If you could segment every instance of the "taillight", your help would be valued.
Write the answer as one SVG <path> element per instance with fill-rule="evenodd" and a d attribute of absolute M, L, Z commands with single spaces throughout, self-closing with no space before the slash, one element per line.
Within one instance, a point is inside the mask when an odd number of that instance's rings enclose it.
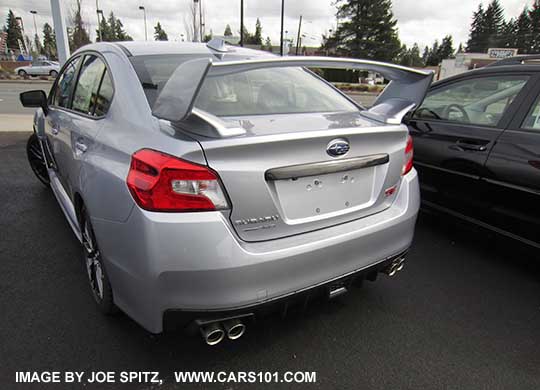
<path fill-rule="evenodd" d="M 413 140 L 412 138 L 409 134 L 407 137 L 407 141 L 405 149 L 405 160 L 402 171 L 402 175 L 405 175 L 411 171 L 413 167 Z"/>
<path fill-rule="evenodd" d="M 186 161 L 164 153 L 148 149 L 142 149 L 133 154 L 129 173 L 127 179 L 127 185 L 134 199 L 141 208 L 152 211 L 180 212 L 185 211 L 202 211 L 219 210 L 228 208 L 228 204 L 217 175 L 207 167 Z"/>

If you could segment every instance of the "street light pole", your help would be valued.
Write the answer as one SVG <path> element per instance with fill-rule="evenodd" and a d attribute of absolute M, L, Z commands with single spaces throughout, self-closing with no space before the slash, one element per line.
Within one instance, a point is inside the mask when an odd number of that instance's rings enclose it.
<path fill-rule="evenodd" d="M 284 46 L 283 34 L 284 30 L 284 6 L 285 0 L 282 0 L 281 11 L 281 23 L 280 42 L 280 55 L 283 56 Z"/>
<path fill-rule="evenodd" d="M 302 16 L 303 15 L 300 15 L 299 22 L 298 32 L 297 37 L 297 42 L 295 55 L 298 56 L 299 45 L 300 41 L 301 34 Z"/>
<path fill-rule="evenodd" d="M 37 27 L 35 15 L 37 14 L 37 11 L 33 10 L 30 11 L 30 12 L 33 16 L 33 21 L 35 30 L 35 34 L 37 37 Z"/>
<path fill-rule="evenodd" d="M 148 39 L 147 32 L 147 26 L 146 11 L 144 6 L 139 6 L 139 10 L 142 10 L 144 15 L 144 21 L 145 37 L 145 41 L 149 40 Z"/>
<path fill-rule="evenodd" d="M 50 0 L 54 27 L 57 46 L 58 58 L 59 58 L 60 66 L 64 64 L 69 56 L 70 56 L 68 40 L 66 26 L 64 12 L 64 8 L 61 0 Z"/>
<path fill-rule="evenodd" d="M 244 43 L 244 1 L 242 0 L 240 2 L 240 46 L 243 47 Z"/>

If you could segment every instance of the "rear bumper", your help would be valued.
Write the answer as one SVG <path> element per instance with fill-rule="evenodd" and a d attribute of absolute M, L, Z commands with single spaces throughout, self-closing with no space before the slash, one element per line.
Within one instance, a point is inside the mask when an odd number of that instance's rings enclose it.
<path fill-rule="evenodd" d="M 331 280 L 369 268 L 407 249 L 411 244 L 420 200 L 417 175 L 414 170 L 403 179 L 393 205 L 384 211 L 352 222 L 300 235 L 258 243 L 247 243 L 239 240 L 222 214 L 218 212 L 173 214 L 147 212 L 135 207 L 129 219 L 123 224 L 93 218 L 93 224 L 113 288 L 116 304 L 150 332 L 159 333 L 163 328 L 163 316 L 166 311 L 178 309 L 189 312 L 213 311 L 219 312 L 257 306 L 303 291 Z"/>

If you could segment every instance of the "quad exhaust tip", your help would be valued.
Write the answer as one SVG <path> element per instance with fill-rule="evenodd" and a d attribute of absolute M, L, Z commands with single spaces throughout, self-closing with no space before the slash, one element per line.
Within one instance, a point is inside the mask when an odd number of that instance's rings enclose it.
<path fill-rule="evenodd" d="M 383 271 L 386 274 L 391 277 L 394 276 L 400 271 L 404 268 L 405 257 L 399 257 L 391 262 Z"/>
<path fill-rule="evenodd" d="M 200 327 L 200 331 L 203 338 L 208 345 L 213 346 L 219 344 L 223 340 L 225 336 L 225 332 L 219 323 L 211 323 Z"/>
<path fill-rule="evenodd" d="M 233 319 L 227 321 L 223 323 L 223 326 L 227 335 L 227 336 L 230 340 L 234 340 L 238 339 L 245 333 L 246 327 L 242 322 L 240 319 Z"/>
<path fill-rule="evenodd" d="M 202 336 L 204 340 L 208 345 L 213 346 L 219 344 L 226 336 L 231 340 L 236 340 L 240 338 L 245 333 L 246 327 L 244 323 L 240 319 L 236 318 L 221 322 L 214 322 L 200 326 L 200 331 Z"/>

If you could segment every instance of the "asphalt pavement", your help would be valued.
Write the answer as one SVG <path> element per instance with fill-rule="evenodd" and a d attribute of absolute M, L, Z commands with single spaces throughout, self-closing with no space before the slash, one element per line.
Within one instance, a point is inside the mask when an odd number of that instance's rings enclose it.
<path fill-rule="evenodd" d="M 87 385 L 83 388 L 235 389 L 239 388 L 398 389 L 540 389 L 540 270 L 537 255 L 520 246 L 435 215 L 422 214 L 418 222 L 415 241 L 403 271 L 393 278 L 382 276 L 374 283 L 368 282 L 337 300 L 308 308 L 305 313 L 294 313 L 284 319 L 274 316 L 248 327 L 245 336 L 235 342 L 224 342 L 216 347 L 207 347 L 199 337 L 176 332 L 156 336 L 148 333 L 126 316 L 104 317 L 94 307 L 81 258 L 81 250 L 52 193 L 33 176 L 25 157 L 26 133 L 0 133 L 0 345 L 0 389 L 32 388 L 59 389 L 84 387 L 65 384 L 18 386 L 14 383 L 16 371 L 121 371 L 126 370 L 159 371 L 164 382 L 163 386 L 137 385 Z M 176 385 L 173 379 L 173 371 L 316 371 L 317 383 L 308 385 L 290 384 L 269 385 L 223 384 Z"/>

